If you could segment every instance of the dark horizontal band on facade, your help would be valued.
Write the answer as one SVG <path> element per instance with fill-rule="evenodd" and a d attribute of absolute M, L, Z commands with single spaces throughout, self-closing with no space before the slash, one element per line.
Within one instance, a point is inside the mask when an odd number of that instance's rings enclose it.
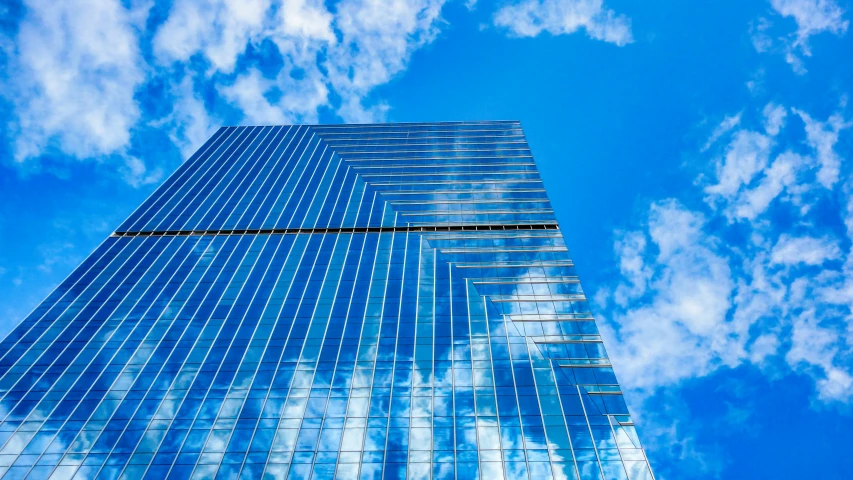
<path fill-rule="evenodd" d="M 374 227 L 308 228 L 243 229 L 187 230 L 122 231 L 115 232 L 110 236 L 117 237 L 150 236 L 178 236 L 201 235 L 251 235 L 274 234 L 341 234 L 374 233 L 409 232 L 420 233 L 441 232 L 479 231 L 545 230 L 556 230 L 560 227 L 556 224 L 520 224 L 516 225 L 450 225 L 416 226 Z"/>

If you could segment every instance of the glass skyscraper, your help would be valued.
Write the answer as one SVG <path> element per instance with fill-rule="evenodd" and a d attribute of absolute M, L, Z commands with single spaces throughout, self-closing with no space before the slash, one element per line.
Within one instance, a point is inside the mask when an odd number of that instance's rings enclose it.
<path fill-rule="evenodd" d="M 347 479 L 398 478 L 648 480 L 652 475 L 519 122 L 496 122 L 258 127 L 224 127 L 208 140 L 0 344 L 0 470 L 5 478 L 238 478 Z"/>

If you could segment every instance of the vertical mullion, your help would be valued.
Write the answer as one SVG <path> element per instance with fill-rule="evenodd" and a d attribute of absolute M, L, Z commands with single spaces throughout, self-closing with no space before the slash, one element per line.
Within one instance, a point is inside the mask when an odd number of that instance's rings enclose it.
<path fill-rule="evenodd" d="M 255 270 L 259 265 L 257 257 L 251 270 L 246 277 L 246 281 L 241 288 L 229 312 L 226 316 L 226 320 L 224 321 L 217 339 L 225 327 L 229 316 L 244 290 L 248 287 L 250 288 L 251 298 L 245 312 L 241 316 L 234 330 L 228 346 L 224 354 L 222 359 L 218 365 L 211 384 L 208 388 L 204 399 L 201 405 L 206 400 L 209 393 L 215 387 L 217 378 L 221 371 L 222 366 L 226 361 L 231 350 L 234 346 L 237 334 L 245 322 L 251 307 L 257 297 L 258 291 L 263 280 L 270 272 L 270 266 L 272 263 L 272 259 L 278 252 L 285 240 L 281 236 L 277 236 L 275 243 L 269 240 L 275 237 L 272 235 L 265 235 L 262 241 L 255 236 L 253 243 L 259 240 L 263 242 L 258 252 L 258 257 L 261 257 L 268 247 L 272 249 L 270 262 L 259 266 L 263 271 L 260 276 L 256 285 L 248 285 L 250 279 Z M 260 318 L 253 328 L 253 333 L 250 337 L 245 350 L 241 356 L 241 363 L 251 345 L 251 340 L 260 322 Z M 227 449 L 231 439 L 236 432 L 237 421 L 235 421 L 235 426 L 232 430 L 225 447 L 226 449 L 223 455 L 227 454 Z M 227 392 L 225 400 L 220 406 L 215 417 L 218 419 L 225 405 L 225 401 L 229 399 Z M 187 434 L 191 431 L 199 416 L 197 416 L 190 425 Z M 185 437 L 181 443 L 181 448 L 184 445 L 187 437 Z M 239 373 L 239 367 L 235 372 L 235 376 Z M 247 396 L 244 402 L 248 399 L 248 388 L 247 391 Z M 220 469 L 222 464 L 220 460 L 219 467 Z M 170 472 L 174 465 L 170 466 Z M 237 418 L 239 421 L 239 412 Z M 172 423 L 175 423 L 173 418 Z M 231 381 L 233 384 L 233 377 Z M 167 432 L 171 430 L 170 427 Z M 180 448 L 177 450 L 180 452 Z"/>
<path fill-rule="evenodd" d="M 221 182 L 214 187 L 208 198 L 215 197 L 209 202 L 209 206 L 205 213 L 198 217 L 197 227 L 187 225 L 187 229 L 206 229 L 217 230 L 222 228 L 221 216 L 234 210 L 235 206 L 229 208 L 229 204 L 236 196 L 241 199 L 251 191 L 243 185 L 249 180 L 249 184 L 257 178 L 257 169 L 262 167 L 271 159 L 265 155 L 269 148 L 275 141 L 280 132 L 280 127 L 272 127 L 267 130 L 263 137 L 245 158 L 241 155 L 238 168 L 234 173 L 227 176 L 227 183 Z"/>
<path fill-rule="evenodd" d="M 111 358 L 111 360 L 117 356 L 121 350 L 121 346 L 122 348 L 131 339 L 133 334 L 136 330 L 143 323 L 137 322 L 132 328 L 131 332 L 129 332 L 127 336 L 123 339 L 120 347 L 116 349 L 116 351 Z M 184 246 L 185 240 L 182 240 L 174 246 L 174 253 L 170 257 L 165 263 L 167 264 L 171 263 L 172 260 L 176 259 L 181 251 L 181 248 Z M 138 300 L 132 306 L 128 313 L 132 312 L 135 307 L 139 305 L 145 293 L 149 291 L 151 286 L 149 285 L 145 290 Z M 175 277 L 176 273 L 177 273 L 178 269 L 174 269 L 176 270 L 172 272 L 167 274 L 170 280 Z M 145 307 L 144 305 L 145 311 L 142 316 L 144 319 L 145 313 L 149 312 L 153 304 L 153 303 Z M 63 425 L 67 424 L 69 420 L 76 410 L 76 409 L 64 420 Z M 116 380 L 126 369 L 128 364 L 125 365 L 120 373 L 116 376 Z M 156 323 L 152 321 L 152 324 L 148 331 L 152 330 L 156 327 Z M 84 430 L 85 429 L 81 429 L 75 437 L 75 439 L 79 437 Z M 93 386 L 94 386 L 95 382 L 89 387 L 89 388 L 84 396 L 90 391 Z M 143 345 L 143 341 L 140 341 L 139 345 L 137 345 L 137 350 Z M 106 372 L 106 366 L 104 370 L 99 374 L 99 378 Z M 109 394 L 110 389 L 108 389 L 105 394 L 104 398 L 106 398 Z M 110 339 L 118 332 L 118 327 L 115 332 L 111 335 Z M 122 323 L 128 323 L 127 315 Z M 88 456 L 90 452 L 86 451 L 83 455 Z M 187 260 L 185 256 L 181 261 L 181 263 Z M 157 293 L 158 297 L 163 293 L 161 291 Z M 68 455 L 67 452 L 63 456 L 64 459 Z M 83 407 L 82 402 L 77 408 Z M 93 441 L 92 446 L 94 446 L 97 440 Z M 94 413 L 96 409 L 92 408 L 92 413 Z M 91 405 L 87 405 L 86 408 L 91 408 Z M 106 345 L 105 341 L 105 345 L 101 347 L 101 351 Z M 151 268 L 155 265 L 152 261 Z M 61 459 L 59 463 L 58 461 L 58 466 L 61 465 Z M 170 246 L 167 240 L 167 248 Z M 158 275 L 163 273 L 162 269 Z M 74 439 L 69 444 L 73 443 Z M 111 385 L 115 383 L 114 380 Z M 119 409 L 117 405 L 116 410 Z M 40 455 L 42 456 L 45 454 L 43 453 Z M 88 423 L 89 420 L 85 421 Z M 180 282 L 183 283 L 183 280 Z M 100 431 L 103 433 L 103 430 Z M 105 422 L 105 424 L 109 422 Z M 164 287 L 165 290 L 165 284 Z M 152 354 L 153 357 L 153 351 Z M 112 413 L 111 416 L 112 419 Z M 88 449 L 91 450 L 91 448 Z"/>
<path fill-rule="evenodd" d="M 270 185 L 265 194 L 263 199 L 256 212 L 254 212 L 248 224 L 248 228 L 263 228 L 271 213 L 277 204 L 279 199 L 284 194 L 287 181 L 293 173 L 302 151 L 299 148 L 306 136 L 307 130 L 303 127 L 297 127 L 284 149 L 280 152 L 279 159 L 287 157 L 276 177 Z M 269 195 L 274 191 L 277 192 L 274 196 Z M 278 183 L 283 179 L 284 183 Z"/>
<path fill-rule="evenodd" d="M 261 205 L 253 207 L 257 198 L 263 193 L 263 197 L 261 203 L 268 197 L 272 190 L 272 184 L 275 182 L 271 175 L 276 172 L 276 180 L 287 166 L 287 159 L 284 165 L 280 166 L 281 161 L 284 153 L 294 138 L 291 134 L 294 130 L 294 126 L 289 126 L 270 154 L 270 158 L 275 157 L 266 175 L 262 180 L 259 175 L 256 182 L 252 183 L 249 189 L 255 191 L 248 203 L 243 205 L 238 204 L 234 211 L 240 211 L 240 217 L 232 221 L 226 221 L 224 225 L 225 229 L 240 228 L 254 228 L 251 224 L 251 220 L 256 216 L 260 209 Z M 283 144 L 284 148 L 276 157 L 276 153 Z M 284 142 L 285 139 L 289 139 L 286 145 Z M 248 222 L 242 221 L 248 217 Z M 240 200 L 241 204 L 245 198 Z"/>
<path fill-rule="evenodd" d="M 78 296 L 83 292 L 74 292 L 75 287 L 80 286 L 87 289 L 91 280 L 95 278 L 100 274 L 91 277 L 87 276 L 102 262 L 109 264 L 110 260 L 115 254 L 113 250 L 121 251 L 126 244 L 109 236 L 104 242 L 95 249 L 84 262 L 86 268 L 81 271 L 80 267 L 74 270 L 63 282 L 59 284 L 42 304 L 37 307 L 25 318 L 24 322 L 9 332 L 0 344 L 0 362 L 6 363 L 8 357 L 19 344 L 38 326 L 44 323 L 52 324 L 55 320 L 44 320 L 55 308 L 58 312 L 56 317 L 66 310 L 70 305 L 60 309 L 57 304 L 67 298 Z M 50 306 L 38 318 L 31 320 L 31 325 L 23 332 L 18 331 L 38 309 L 49 302 Z M 47 328 L 31 342 L 35 343 L 44 338 Z M 51 299 L 64 288 L 66 290 L 57 298 Z M 14 334 L 17 338 L 12 344 L 8 343 Z M 67 284 L 72 278 L 74 283 Z M 6 371 L 0 376 L 1 380 Z"/>
<path fill-rule="evenodd" d="M 117 231 L 133 231 L 133 226 L 140 222 L 154 207 L 161 200 L 171 194 L 182 185 L 182 180 L 190 179 L 199 168 L 208 160 L 213 157 L 206 155 L 209 149 L 214 147 L 219 140 L 227 140 L 233 132 L 233 128 L 222 127 L 210 139 L 158 188 L 153 191 L 149 196 L 119 227 Z M 218 147 L 212 151 L 215 153 Z M 224 132 L 229 132 L 226 136 Z"/>
<path fill-rule="evenodd" d="M 135 259 L 134 255 L 144 243 L 144 239 L 137 242 L 128 242 L 129 244 L 136 243 L 126 256 L 116 268 L 95 291 L 90 298 L 86 299 L 84 304 L 72 318 L 67 320 L 65 325 L 59 333 L 53 336 L 52 346 L 64 334 L 70 331 L 79 324 L 77 321 L 81 314 L 92 302 L 99 294 L 107 289 L 110 298 L 116 295 L 116 291 L 133 273 L 135 269 L 131 268 L 120 278 L 117 284 L 110 283 L 119 273 L 124 266 L 129 264 L 131 259 Z M 64 352 L 71 348 L 72 341 L 77 338 L 84 327 L 88 324 L 89 320 L 85 320 L 78 330 L 73 333 L 73 337 L 61 351 L 51 360 L 49 365 L 39 377 L 39 379 L 51 369 Z M 13 385 L 0 396 L 0 402 L 3 402 L 18 383 L 24 379 L 23 374 Z M 40 356 L 33 361 L 33 364 L 23 373 L 25 374 L 32 371 L 36 365 L 49 351 L 49 346 Z M 5 420 L 11 414 L 12 408 L 3 416 Z M 56 320 L 51 327 L 62 320 L 60 315 Z M 64 310 L 65 311 L 72 307 L 73 303 Z M 116 253 L 124 252 L 123 248 Z M 49 329 L 44 332 L 47 336 Z M 99 312 L 103 305 L 95 312 Z M 112 259 L 107 266 L 113 263 Z M 100 274 L 94 280 L 100 278 Z"/>
<path fill-rule="evenodd" d="M 233 248 L 221 249 L 228 244 L 229 236 L 222 236 L 223 240 L 216 254 L 207 266 L 204 273 L 199 280 L 206 278 L 206 274 L 211 271 L 216 264 L 216 261 L 224 251 L 226 256 L 222 265 L 214 274 L 215 275 L 207 290 L 202 290 L 202 298 L 197 307 L 190 307 L 194 313 L 201 308 L 210 297 L 211 293 L 215 294 L 216 286 L 221 284 L 217 282 L 222 276 L 223 271 L 230 263 L 235 254 L 239 252 L 242 238 L 240 237 L 230 237 L 235 239 L 233 242 Z M 135 418 L 144 401 L 147 399 L 153 385 L 148 386 L 133 413 L 132 418 Z M 190 351 L 181 363 L 181 365 L 175 377 L 176 380 L 193 353 Z M 189 330 L 191 330 L 192 320 L 188 320 L 186 325 L 177 343 L 179 344 Z M 173 350 L 158 370 L 157 375 L 159 376 L 163 369 L 168 363 L 175 350 Z M 154 419 L 155 412 L 147 422 L 147 426 L 142 435 L 144 438 L 145 432 L 149 431 Z M 198 291 L 202 284 L 201 280 L 197 285 L 193 287 L 193 291 L 188 298 L 193 298 L 193 294 Z M 185 303 L 181 308 L 176 315 L 177 320 L 187 307 Z M 238 267 L 248 250 L 248 247 L 239 257 Z M 136 443 L 133 450 L 135 453 L 143 438 L 140 438 Z M 224 287 L 221 295 L 215 297 L 217 302 L 225 292 Z M 228 277 L 224 283 L 226 287 L 232 277 Z M 128 464 L 126 462 L 122 468 L 123 473 L 127 468 Z M 175 381 L 174 379 L 166 391 L 170 390 Z M 203 319 L 204 326 L 207 325 L 209 319 Z M 216 247 L 216 238 L 210 245 Z M 176 410 L 176 415 L 180 410 L 180 404 Z M 196 342 L 192 343 L 195 347 Z M 199 372 L 201 371 L 201 367 L 199 367 Z"/>
<path fill-rule="evenodd" d="M 239 148 L 247 137 L 251 136 L 251 129 L 241 128 L 234 128 L 226 139 L 227 143 L 223 142 L 216 150 L 214 155 L 210 155 L 204 165 L 193 171 L 186 181 L 180 184 L 180 188 L 168 196 L 166 191 L 162 197 L 164 203 L 146 219 L 141 217 L 139 222 L 131 227 L 133 231 L 148 230 L 157 230 L 162 223 L 169 219 L 175 210 L 183 207 L 185 201 L 189 201 L 190 197 L 194 197 L 198 194 L 197 187 L 200 188 L 210 180 L 211 174 L 216 175 L 226 160 L 223 156 L 227 154 L 229 158 L 235 148 Z"/>
<path fill-rule="evenodd" d="M 255 198 L 259 192 L 259 185 L 263 184 L 269 174 L 269 170 L 276 164 L 272 157 L 280 141 L 279 136 L 283 131 L 285 137 L 288 131 L 280 127 L 273 127 L 274 134 L 254 162 L 246 162 L 247 170 L 234 186 L 230 184 L 226 186 L 225 190 L 231 190 L 231 194 L 221 205 L 218 211 L 210 221 L 207 228 L 214 229 L 232 229 L 237 227 L 227 220 L 237 214 L 241 216 L 245 213 L 245 200 Z"/>
<path fill-rule="evenodd" d="M 216 229 L 213 224 L 218 213 L 225 206 L 218 203 L 228 195 L 226 202 L 237 192 L 235 188 L 228 194 L 229 187 L 242 180 L 243 176 L 248 173 L 259 160 L 258 151 L 267 141 L 274 128 L 260 127 L 259 133 L 243 152 L 234 160 L 233 164 L 225 174 L 213 176 L 216 180 L 208 191 L 204 192 L 204 197 L 200 204 L 193 211 L 187 220 L 177 223 L 177 229 L 192 230 Z"/>
<path fill-rule="evenodd" d="M 150 230 L 161 230 L 178 229 L 188 224 L 189 218 L 181 220 L 182 216 L 191 214 L 197 211 L 200 205 L 193 202 L 203 202 L 209 196 L 208 186 L 216 186 L 223 178 L 237 163 L 232 160 L 237 152 L 243 152 L 237 154 L 237 159 L 245 152 L 243 145 L 251 146 L 257 138 L 256 127 L 239 128 L 241 135 L 235 138 L 224 151 L 217 156 L 217 161 L 209 166 L 204 172 L 199 174 L 193 184 L 185 190 L 179 199 L 172 199 L 172 205 L 168 212 L 164 215 L 151 226 Z M 153 220 L 146 225 L 147 230 L 154 220 Z M 239 144 L 235 143 L 239 140 Z"/>

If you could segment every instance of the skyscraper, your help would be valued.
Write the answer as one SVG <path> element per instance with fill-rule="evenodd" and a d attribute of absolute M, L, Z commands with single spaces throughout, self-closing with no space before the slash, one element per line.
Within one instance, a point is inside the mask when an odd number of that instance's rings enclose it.
<path fill-rule="evenodd" d="M 519 122 L 252 127 L 223 127 L 197 151 L 0 344 L 0 469 L 7 478 L 419 478 L 652 479 L 651 473 Z"/>

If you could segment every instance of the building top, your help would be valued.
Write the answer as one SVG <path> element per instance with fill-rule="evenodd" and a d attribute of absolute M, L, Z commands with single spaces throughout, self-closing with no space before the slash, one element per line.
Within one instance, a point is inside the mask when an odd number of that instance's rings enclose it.
<path fill-rule="evenodd" d="M 215 230 L 460 226 L 535 225 L 556 226 L 557 222 L 518 121 L 347 125 L 223 127 L 120 226 L 116 233 Z M 327 195 L 310 196 L 313 191 L 327 191 Z M 212 181 L 224 177 L 228 182 Z M 345 198 L 340 192 L 352 192 Z"/>

